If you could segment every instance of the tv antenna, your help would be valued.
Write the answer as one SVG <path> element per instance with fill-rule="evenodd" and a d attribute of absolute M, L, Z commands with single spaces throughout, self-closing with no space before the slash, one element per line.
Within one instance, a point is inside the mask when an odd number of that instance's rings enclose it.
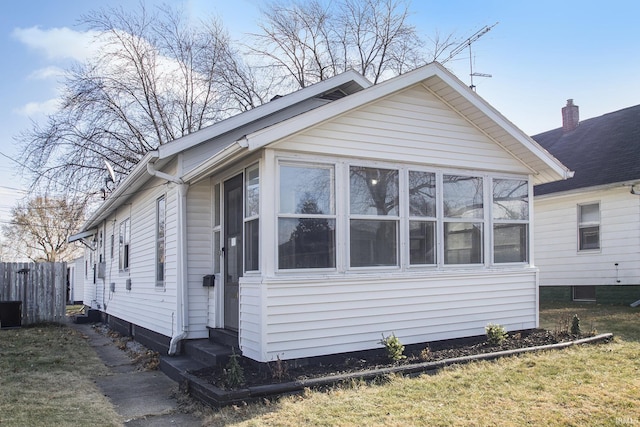
<path fill-rule="evenodd" d="M 500 22 L 497 22 L 490 26 L 486 25 L 470 37 L 464 41 L 451 51 L 449 57 L 442 61 L 442 65 L 459 54 L 467 48 L 469 49 L 469 56 L 470 78 L 470 88 L 475 91 L 476 87 L 473 82 L 473 77 L 492 77 L 492 75 L 490 74 L 474 72 L 473 69 L 473 65 L 471 45 L 473 43 L 496 26 Z"/>

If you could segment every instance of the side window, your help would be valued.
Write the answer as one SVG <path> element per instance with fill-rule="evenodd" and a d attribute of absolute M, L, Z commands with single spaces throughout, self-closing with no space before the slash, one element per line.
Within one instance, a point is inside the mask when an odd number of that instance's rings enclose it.
<path fill-rule="evenodd" d="M 399 170 L 352 166 L 349 171 L 350 183 L 349 189 L 350 205 L 349 221 L 350 233 L 350 267 L 398 266 L 399 195 Z"/>
<path fill-rule="evenodd" d="M 502 179 L 494 179 L 492 197 L 493 227 L 494 263 L 526 262 L 528 258 L 528 222 L 529 214 L 528 191 L 528 182 L 524 180 Z"/>
<path fill-rule="evenodd" d="M 593 250 L 600 249 L 600 212 L 599 203 L 594 203 L 592 204 L 578 205 L 578 248 L 580 251 L 587 250 Z"/>
<path fill-rule="evenodd" d="M 248 168 L 245 172 L 245 216 L 244 220 L 245 230 L 245 235 L 244 239 L 245 245 L 244 249 L 245 253 L 245 271 L 255 271 L 259 270 L 259 210 L 260 188 L 259 166 L 257 164 Z"/>
<path fill-rule="evenodd" d="M 165 234 L 166 226 L 165 222 L 166 216 L 166 206 L 165 197 L 163 196 L 156 200 L 156 286 L 163 286 L 165 278 Z"/>
<path fill-rule="evenodd" d="M 130 255 L 130 220 L 131 219 L 127 218 L 120 223 L 119 234 L 119 271 L 128 271 L 129 267 Z"/>
<path fill-rule="evenodd" d="M 278 222 L 278 269 L 316 268 L 335 268 L 335 250 L 336 246 L 335 235 L 336 222 L 335 215 L 335 183 L 333 166 L 320 165 L 282 164 L 280 168 L 280 176 Z"/>

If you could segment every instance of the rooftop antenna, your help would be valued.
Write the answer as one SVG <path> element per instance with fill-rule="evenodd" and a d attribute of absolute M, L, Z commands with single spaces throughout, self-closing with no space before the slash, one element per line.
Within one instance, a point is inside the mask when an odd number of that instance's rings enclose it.
<path fill-rule="evenodd" d="M 464 41 L 451 51 L 449 57 L 442 61 L 442 65 L 443 64 L 459 54 L 468 47 L 469 49 L 469 55 L 470 77 L 470 88 L 475 91 L 476 87 L 473 82 L 473 77 L 492 77 L 492 74 L 479 73 L 473 71 L 473 62 L 472 57 L 471 44 L 476 41 L 481 37 L 488 32 L 500 22 L 497 22 L 490 26 L 486 25 L 470 37 Z"/>

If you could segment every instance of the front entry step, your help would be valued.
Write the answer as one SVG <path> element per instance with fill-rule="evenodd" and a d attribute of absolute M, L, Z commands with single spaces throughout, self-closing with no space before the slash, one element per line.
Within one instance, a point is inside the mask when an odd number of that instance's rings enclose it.
<path fill-rule="evenodd" d="M 227 363 L 232 352 L 232 347 L 211 342 L 207 339 L 200 339 L 198 340 L 188 340 L 183 342 L 184 354 L 195 360 L 208 366 L 223 366 Z"/>
<path fill-rule="evenodd" d="M 233 348 L 236 354 L 240 354 L 239 348 L 239 344 L 238 333 L 234 331 L 227 329 L 217 329 L 209 328 L 209 340 L 214 343 Z"/>

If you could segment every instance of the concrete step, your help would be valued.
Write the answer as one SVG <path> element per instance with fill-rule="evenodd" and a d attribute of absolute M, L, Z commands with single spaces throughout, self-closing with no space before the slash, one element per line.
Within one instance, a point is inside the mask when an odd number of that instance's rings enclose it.
<path fill-rule="evenodd" d="M 232 352 L 230 347 L 217 343 L 213 343 L 207 339 L 203 339 L 199 340 L 187 340 L 183 342 L 183 354 L 207 366 L 223 365 L 227 363 Z"/>
<path fill-rule="evenodd" d="M 204 364 L 188 356 L 160 356 L 160 369 L 163 373 L 176 382 L 181 383 L 184 378 L 183 373 L 194 371 L 205 368 L 210 365 Z"/>
<path fill-rule="evenodd" d="M 209 328 L 209 340 L 214 343 L 220 344 L 235 349 L 237 355 L 240 353 L 239 348 L 239 344 L 238 333 L 230 330 L 224 329 Z"/>

